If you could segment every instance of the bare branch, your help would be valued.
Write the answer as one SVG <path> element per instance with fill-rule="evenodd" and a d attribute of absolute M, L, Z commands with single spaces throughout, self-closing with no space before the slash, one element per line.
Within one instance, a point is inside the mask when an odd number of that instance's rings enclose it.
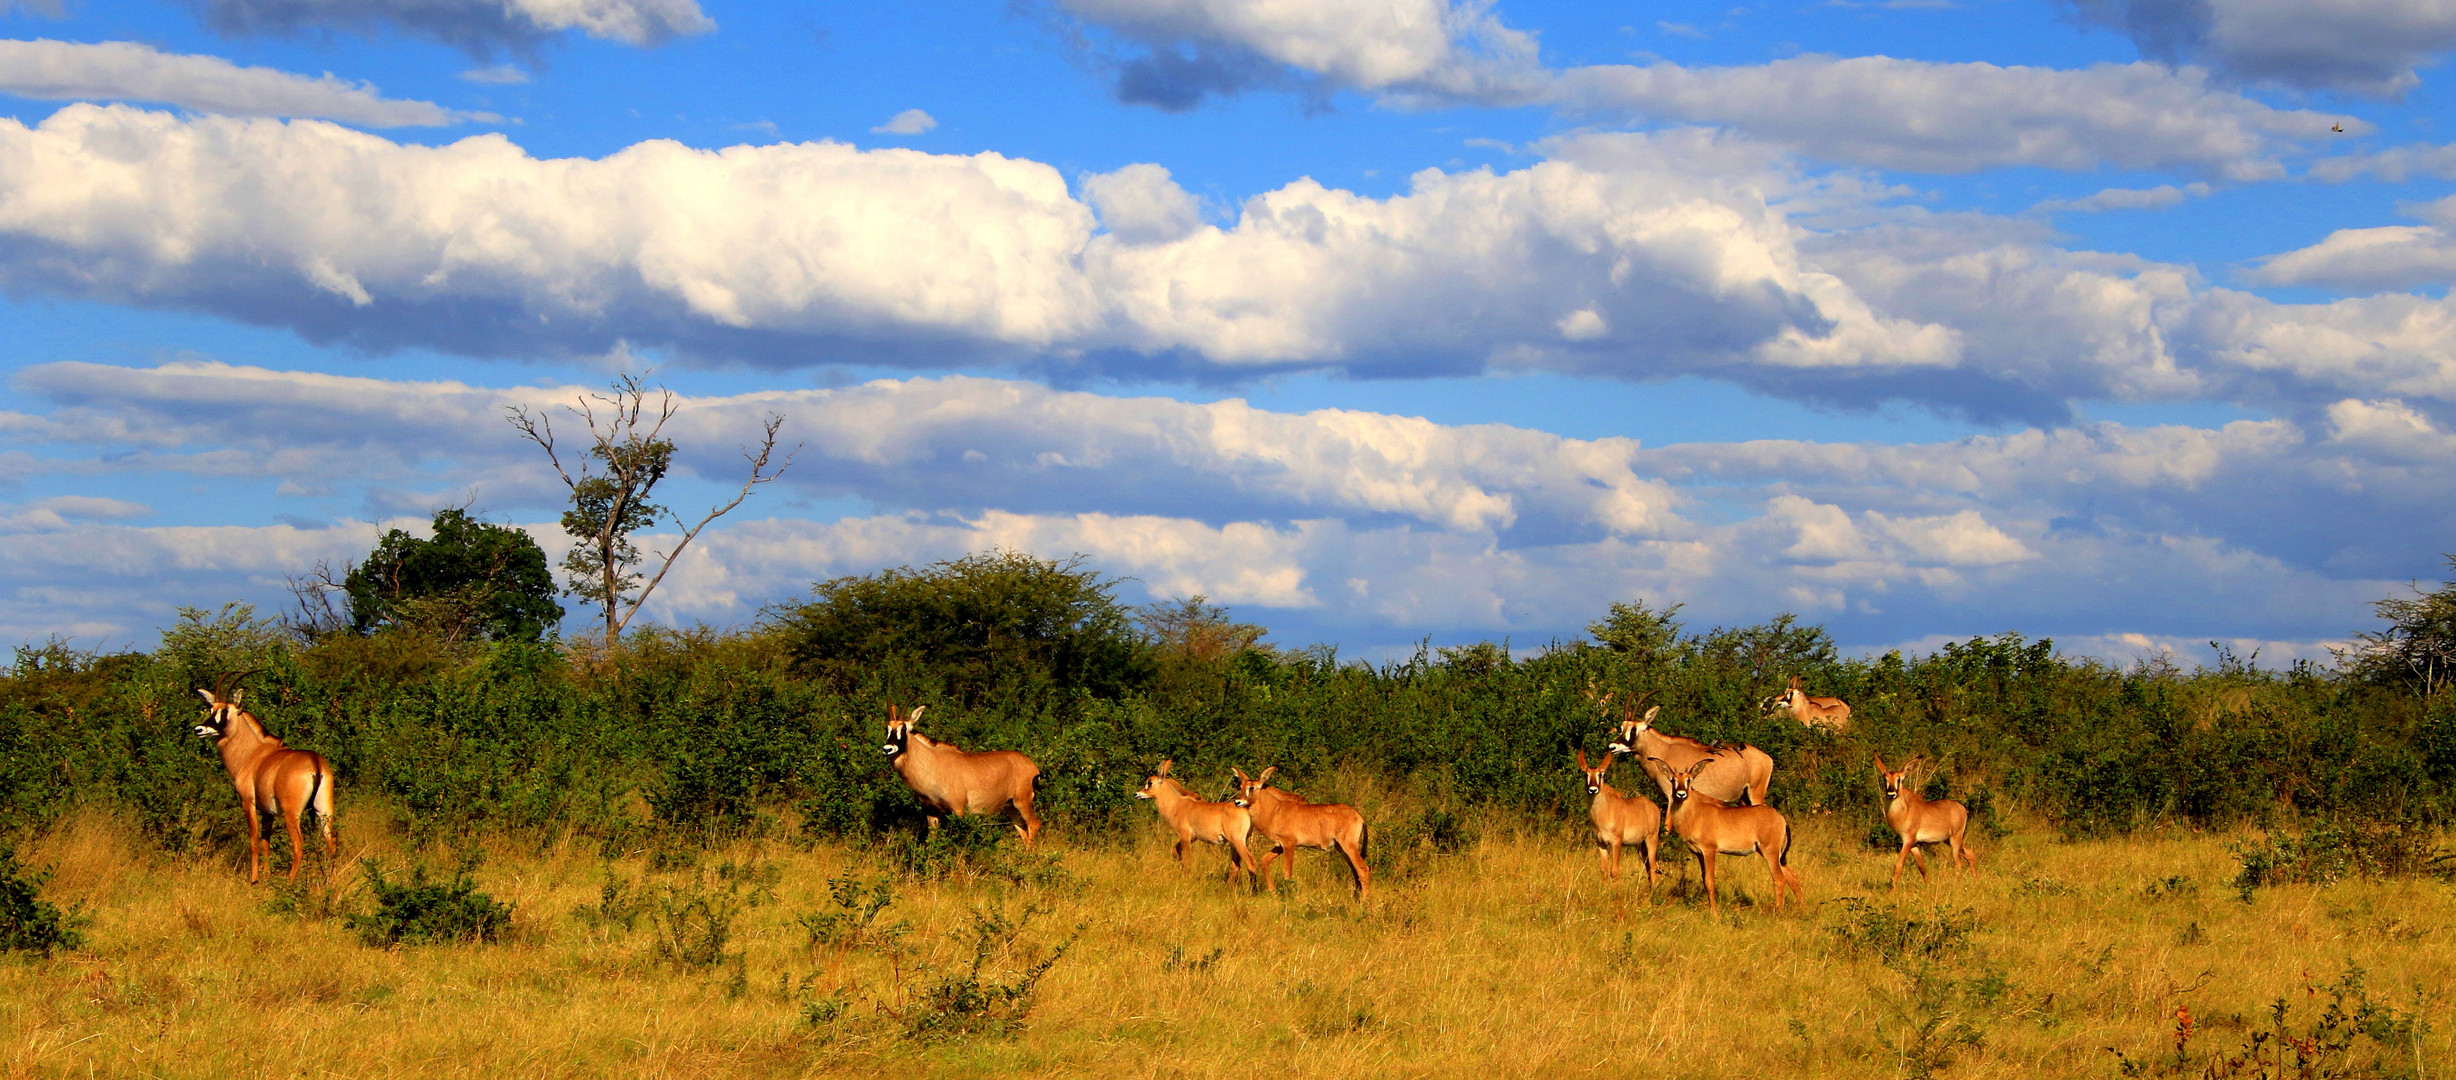
<path fill-rule="evenodd" d="M 763 424 L 763 438 L 755 454 L 745 446 L 743 455 L 750 466 L 749 476 L 736 495 L 728 502 L 712 509 L 698 522 L 685 531 L 672 553 L 657 552 L 661 561 L 654 575 L 647 580 L 623 616 L 621 625 L 625 626 L 696 536 L 710 523 L 739 506 L 757 485 L 768 483 L 783 475 L 802 446 L 797 443 L 772 473 L 767 470 L 776 446 L 778 433 L 785 419 L 781 414 L 769 413 Z"/>
<path fill-rule="evenodd" d="M 526 437 L 540 446 L 547 454 L 551 463 L 567 487 L 576 487 L 576 482 L 559 460 L 549 419 L 542 413 L 532 417 L 523 406 L 506 406 L 507 420 Z"/>

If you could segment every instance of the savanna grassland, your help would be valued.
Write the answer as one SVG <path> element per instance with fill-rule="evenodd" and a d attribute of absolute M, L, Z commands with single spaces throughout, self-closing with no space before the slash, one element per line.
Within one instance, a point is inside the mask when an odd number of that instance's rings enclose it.
<path fill-rule="evenodd" d="M 2456 1071 L 2450 826 L 2456 816 L 2456 585 L 2411 603 L 2345 664 L 2274 669 L 2217 648 L 2209 665 L 2099 663 L 2011 633 L 1905 654 L 1843 659 L 1823 630 L 1790 619 L 1693 631 L 1670 610 L 1616 602 L 1581 637 L 1530 652 L 1492 641 L 1371 665 L 1285 648 L 1199 599 L 1133 610 L 1084 567 L 998 553 L 829 583 L 740 630 L 635 631 L 616 642 L 483 628 L 456 593 L 348 624 L 187 609 L 150 652 L 90 653 L 57 642 L 23 647 L 0 680 L 0 1051 L 8 1075 L 1362 1075 L 1629 1073 L 1928 1076 L 2427 1077 Z M 1629 858 L 1617 886 L 1599 877 L 1576 754 L 1600 757 L 1620 705 L 1659 706 L 1665 731 L 1761 747 L 1776 763 L 1768 801 L 1794 822 L 1807 904 L 1771 911 L 1762 861 L 1726 859 L 1719 922 L 1676 856 L 1651 899 Z M 1308 851 L 1301 887 L 1269 897 L 1230 888 L 1214 849 L 1180 872 L 1136 789 L 1164 758 L 1205 796 L 1221 794 L 1230 768 L 1278 767 L 1277 786 L 1359 807 L 1372 829 L 1373 900 L 1357 903 L 1342 864 Z M 338 779 L 341 858 L 309 857 L 299 886 L 245 884 L 246 832 L 196 690 L 223 687 L 288 744 L 324 754 Z M 1044 850 L 1023 852 L 999 823 L 953 818 L 933 837 L 880 747 L 888 705 L 927 706 L 926 734 L 1036 760 Z M 1894 850 L 1872 766 L 1922 756 L 1913 784 L 1970 806 L 1981 867 L 1886 891 Z M 1791 679 L 1852 704 L 1847 728 L 1812 728 L 1764 706 Z M 1625 759 L 1614 783 L 1651 789 Z"/>
<path fill-rule="evenodd" d="M 2178 1007 L 2194 1016 L 2193 1053 L 2241 1048 L 2283 1000 L 2287 1030 L 2308 1035 L 2354 971 L 2376 1035 L 2342 1029 L 2322 1068 L 2219 1075 L 2444 1075 L 2456 1062 L 2447 988 L 2456 985 L 2456 892 L 2428 877 L 2236 889 L 2238 837 L 2160 830 L 2074 843 L 2026 827 L 1985 845 L 1980 874 L 1884 890 L 1892 859 L 1806 814 L 1794 861 L 1808 879 L 1809 908 L 1778 913 L 1728 893 L 1720 924 L 1687 885 L 1695 869 L 1671 867 L 1651 902 L 1636 875 L 1608 885 L 1577 836 L 1497 832 L 1388 874 L 1362 907 L 1328 855 L 1307 853 L 1301 887 L 1274 898 L 1234 890 L 1215 875 L 1226 860 L 1207 848 L 1181 873 L 1154 823 L 1126 844 L 1087 849 L 1055 841 L 1049 857 L 929 880 L 898 872 L 894 859 L 836 846 L 733 842 L 684 856 L 488 846 L 472 878 L 513 913 L 498 942 L 369 947 L 337 912 L 369 908 L 362 876 L 312 860 L 301 889 L 248 885 L 232 859 L 153 854 L 114 821 L 83 817 L 51 832 L 25 854 L 57 869 L 47 892 L 88 912 L 87 945 L 47 961 L 0 963 L 0 1048 L 10 1076 L 892 1076 L 1616 1075 L 1673 1069 L 1704 1076 L 2120 1075 L 2109 1046 L 2150 1063 L 2171 1055 Z M 994 994 L 1061 946 L 1012 1031 L 929 1030 L 982 943 L 982 912 L 1021 926 L 991 930 L 979 981 Z M 693 959 L 707 924 L 664 918 L 677 898 L 714 897 L 731 915 L 724 941 Z M 1762 899 L 1764 866 L 1733 861 L 1724 888 Z M 382 836 L 350 839 L 350 855 L 398 862 L 408 856 Z M 830 880 L 859 882 L 863 895 L 840 905 Z M 859 922 L 884 882 L 889 901 Z"/>

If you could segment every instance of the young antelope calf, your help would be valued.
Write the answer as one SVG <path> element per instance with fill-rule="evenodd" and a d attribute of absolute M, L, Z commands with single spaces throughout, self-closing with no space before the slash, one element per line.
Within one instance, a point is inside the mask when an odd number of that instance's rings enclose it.
<path fill-rule="evenodd" d="M 1368 828 L 1359 810 L 1344 804 L 1311 804 L 1288 792 L 1264 787 L 1277 770 L 1275 766 L 1264 769 L 1258 777 L 1249 777 L 1241 770 L 1234 770 L 1239 783 L 1235 804 L 1249 810 L 1254 827 L 1268 838 L 1272 848 L 1261 858 L 1261 878 L 1266 892 L 1272 888 L 1271 867 L 1274 858 L 1285 857 L 1287 878 L 1292 882 L 1297 848 L 1338 849 L 1347 859 L 1355 875 L 1359 899 L 1369 899 L 1370 872 L 1365 862 Z"/>
<path fill-rule="evenodd" d="M 1590 800 L 1590 813 L 1603 872 L 1616 883 L 1622 845 L 1639 845 L 1645 866 L 1648 892 L 1650 897 L 1657 868 L 1658 839 L 1662 826 L 1662 811 L 1649 799 L 1624 795 L 1603 781 L 1617 751 L 1608 751 L 1600 764 L 1589 767 L 1582 747 L 1577 752 L 1578 767 L 1585 776 Z"/>
<path fill-rule="evenodd" d="M 1951 800 L 1926 801 L 1916 790 L 1902 783 L 1903 776 L 1924 757 L 1916 755 L 1897 770 L 1888 770 L 1879 753 L 1874 762 L 1887 803 L 1886 819 L 1903 841 L 1894 870 L 1892 887 L 1897 893 L 1904 861 L 1914 859 L 1924 882 L 1928 877 L 1924 854 L 1917 850 L 1920 844 L 1948 843 L 1954 863 L 1967 873 L 1975 870 L 1975 855 L 1964 842 L 1970 814 L 1964 804 Z"/>
<path fill-rule="evenodd" d="M 1775 910 L 1781 909 L 1783 891 L 1788 888 L 1795 900 L 1804 903 L 1800 876 L 1787 866 L 1787 856 L 1793 836 L 1785 817 L 1767 805 L 1731 806 L 1692 788 L 1691 783 L 1711 762 L 1701 762 L 1673 773 L 1672 807 L 1668 817 L 1669 827 L 1689 843 L 1697 856 L 1709 898 L 1710 913 L 1719 917 L 1715 867 L 1717 855 L 1764 855 L 1773 881 Z"/>
<path fill-rule="evenodd" d="M 1231 860 L 1230 880 L 1241 880 L 1253 863 L 1246 843 L 1253 827 L 1250 812 L 1230 801 L 1212 802 L 1198 798 L 1170 775 L 1174 761 L 1163 760 L 1134 797 L 1152 801 L 1164 823 L 1177 835 L 1175 854 L 1182 867 L 1190 868 L 1188 845 L 1196 840 L 1228 847 Z"/>

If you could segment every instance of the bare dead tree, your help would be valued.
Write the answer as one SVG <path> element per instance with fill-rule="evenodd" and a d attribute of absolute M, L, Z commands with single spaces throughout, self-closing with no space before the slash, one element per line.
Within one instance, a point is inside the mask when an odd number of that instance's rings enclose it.
<path fill-rule="evenodd" d="M 679 408 L 670 389 L 648 388 L 637 375 L 621 374 L 604 394 L 589 394 L 565 409 L 583 420 L 591 437 L 576 474 L 561 460 L 548 415 L 507 405 L 507 421 L 544 451 L 572 495 L 572 508 L 562 517 L 562 528 L 580 542 L 562 560 L 570 578 L 569 593 L 602 607 L 608 645 L 613 643 L 686 548 L 707 525 L 740 505 L 756 486 L 775 480 L 789 467 L 798 446 L 769 470 L 784 416 L 768 414 L 757 449 L 743 448 L 750 473 L 735 496 L 686 528 L 671 552 L 651 550 L 644 557 L 631 537 L 671 512 L 647 500 L 671 467 L 676 445 L 660 433 Z M 632 569 L 653 556 L 655 571 L 644 578 Z"/>

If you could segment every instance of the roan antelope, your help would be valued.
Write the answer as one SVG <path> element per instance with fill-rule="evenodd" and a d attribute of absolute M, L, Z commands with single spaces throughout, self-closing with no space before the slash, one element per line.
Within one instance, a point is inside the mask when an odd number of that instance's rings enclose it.
<path fill-rule="evenodd" d="M 1879 753 L 1874 763 L 1886 798 L 1886 819 L 1902 840 L 1893 875 L 1892 890 L 1898 891 L 1904 861 L 1914 859 L 1923 881 L 1928 878 L 1925 855 L 1916 849 L 1923 843 L 1948 843 L 1953 863 L 1968 872 L 1975 870 L 1975 855 L 1964 842 L 1970 814 L 1965 804 L 1952 800 L 1929 801 L 1903 782 L 1904 775 L 1924 757 L 1916 755 L 1896 770 L 1888 770 Z"/>
<path fill-rule="evenodd" d="M 1212 802 L 1200 799 L 1170 775 L 1174 760 L 1163 760 L 1134 796 L 1152 801 L 1164 823 L 1177 835 L 1175 854 L 1182 867 L 1190 867 L 1188 845 L 1195 840 L 1227 846 L 1231 858 L 1230 879 L 1240 879 L 1253 864 L 1247 843 L 1253 824 L 1250 812 L 1231 801 Z"/>
<path fill-rule="evenodd" d="M 1578 767 L 1585 776 L 1587 790 L 1591 797 L 1590 812 L 1603 871 L 1611 881 L 1618 881 L 1618 867 L 1622 845 L 1639 845 L 1645 866 L 1648 890 L 1651 895 L 1657 868 L 1658 838 L 1662 828 L 1663 813 L 1652 801 L 1639 796 L 1625 796 L 1603 781 L 1616 752 L 1607 750 L 1602 762 L 1590 767 L 1582 747 L 1577 752 Z"/>
<path fill-rule="evenodd" d="M 913 729 L 926 706 L 918 706 L 907 715 L 891 704 L 884 749 L 900 777 L 928 808 L 927 824 L 934 834 L 941 816 L 993 815 L 1012 805 L 1022 821 L 1015 826 L 1027 848 L 1034 844 L 1042 826 L 1033 808 L 1039 768 L 1029 757 L 1014 751 L 967 752 L 951 744 L 937 742 Z"/>
<path fill-rule="evenodd" d="M 1809 696 L 1802 690 L 1800 677 L 1792 676 L 1787 689 L 1770 701 L 1768 712 L 1787 712 L 1805 725 L 1839 731 L 1848 726 L 1851 710 L 1847 703 L 1838 698 Z"/>
<path fill-rule="evenodd" d="M 1733 805 L 1765 805 L 1774 764 L 1770 755 L 1751 745 L 1715 745 L 1657 731 L 1651 725 L 1661 706 L 1650 707 L 1639 717 L 1634 704 L 1625 709 L 1616 740 L 1610 744 L 1610 751 L 1638 756 L 1646 772 L 1654 778 L 1667 801 L 1672 797 L 1673 773 L 1704 765 L 1704 771 L 1694 777 L 1696 790 Z"/>
<path fill-rule="evenodd" d="M 194 729 L 197 736 L 213 740 L 236 789 L 250 832 L 250 884 L 259 882 L 271 849 L 259 815 L 270 812 L 283 818 L 294 852 L 288 880 L 296 882 L 304 854 L 301 814 L 313 807 L 329 861 L 338 852 L 333 823 L 333 771 L 324 757 L 314 752 L 289 748 L 266 730 L 258 719 L 240 707 L 244 689 L 231 689 L 226 700 L 213 690 L 197 688 L 209 705 L 208 720 Z"/>
<path fill-rule="evenodd" d="M 1360 812 L 1346 804 L 1312 804 L 1293 794 L 1265 786 L 1277 770 L 1275 765 L 1250 778 L 1240 769 L 1234 770 L 1238 783 L 1235 805 L 1249 810 L 1253 824 L 1272 844 L 1261 860 L 1261 875 L 1265 892 L 1272 889 L 1271 867 L 1274 857 L 1285 857 L 1287 878 L 1292 882 L 1297 848 L 1304 847 L 1340 850 L 1354 871 L 1359 899 L 1369 899 L 1370 873 L 1365 861 L 1368 828 Z"/>
<path fill-rule="evenodd" d="M 1668 826 L 1688 843 L 1698 858 L 1712 914 L 1719 917 L 1715 868 L 1717 855 L 1764 855 L 1772 877 L 1775 910 L 1781 910 L 1783 889 L 1788 888 L 1796 901 L 1804 903 L 1801 879 L 1786 863 L 1793 835 L 1785 817 L 1769 806 L 1731 806 L 1691 787 L 1691 782 L 1712 763 L 1700 762 L 1684 770 L 1672 771 L 1673 785 Z"/>

